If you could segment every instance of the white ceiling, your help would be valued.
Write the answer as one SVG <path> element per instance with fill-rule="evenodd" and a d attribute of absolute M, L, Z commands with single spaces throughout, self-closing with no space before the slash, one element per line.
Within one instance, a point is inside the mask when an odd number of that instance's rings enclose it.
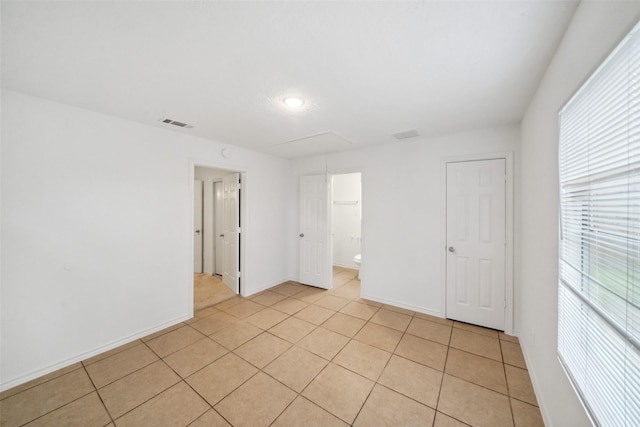
<path fill-rule="evenodd" d="M 287 157 L 293 157 L 393 142 L 392 133 L 413 129 L 426 136 L 519 122 L 575 10 L 577 1 L 281 2 L 110 2 L 2 2 L 2 87 L 148 124 Z M 293 113 L 282 104 L 282 97 L 300 95 L 307 101 L 301 110 Z M 193 125 L 193 129 L 180 129 L 157 121 L 166 117 Z"/>

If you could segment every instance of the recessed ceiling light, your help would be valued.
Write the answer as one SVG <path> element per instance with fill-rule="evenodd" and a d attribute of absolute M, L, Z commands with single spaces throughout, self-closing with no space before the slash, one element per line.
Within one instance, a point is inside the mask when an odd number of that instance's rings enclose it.
<path fill-rule="evenodd" d="M 304 100 L 300 98 L 294 97 L 287 97 L 283 99 L 283 103 L 289 107 L 293 108 L 297 108 L 301 107 L 304 103 Z"/>

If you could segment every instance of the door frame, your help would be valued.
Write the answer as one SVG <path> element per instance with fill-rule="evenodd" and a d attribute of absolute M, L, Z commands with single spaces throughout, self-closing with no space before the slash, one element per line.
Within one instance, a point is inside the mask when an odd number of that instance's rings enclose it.
<path fill-rule="evenodd" d="M 354 168 L 341 168 L 331 169 L 327 171 L 329 179 L 328 186 L 329 210 L 328 215 L 328 231 L 330 235 L 330 249 L 328 263 L 331 284 L 333 287 L 333 238 L 331 234 L 333 230 L 332 216 L 333 204 L 332 206 L 333 186 L 333 176 L 345 174 L 360 173 L 360 216 L 361 256 L 365 260 L 365 247 L 364 243 L 365 229 L 365 200 L 364 189 L 365 173 L 362 167 L 356 167 Z M 366 273 L 364 268 L 364 262 L 360 267 L 358 277 L 361 282 L 361 287 L 360 294 L 364 295 Z"/>
<path fill-rule="evenodd" d="M 240 193 L 240 209 L 241 227 L 239 261 L 239 271 L 241 272 L 240 295 L 246 296 L 247 268 L 249 261 L 247 255 L 247 245 L 246 243 L 249 230 L 248 217 L 249 194 L 247 180 L 247 173 L 243 168 L 234 166 L 226 162 L 222 163 L 191 158 L 189 161 L 188 178 L 189 198 L 189 207 L 188 234 L 188 246 L 186 252 L 188 256 L 190 268 L 189 273 L 186 277 L 187 296 L 188 300 L 187 303 L 188 311 L 193 317 L 194 309 L 194 302 L 193 269 L 194 245 L 193 238 L 194 216 L 194 202 L 193 197 L 194 189 L 195 171 L 196 167 L 202 167 L 227 171 L 230 173 L 239 173 L 241 178 L 242 186 Z"/>
<path fill-rule="evenodd" d="M 327 178 L 327 198 L 328 202 L 327 211 L 327 228 L 326 232 L 330 235 L 332 231 L 332 211 L 331 200 L 333 188 L 332 181 L 332 176 L 337 175 L 355 173 L 360 173 L 361 181 L 360 193 L 361 225 L 361 255 L 364 260 L 365 254 L 364 236 L 365 234 L 365 200 L 364 189 L 365 173 L 362 167 L 356 167 L 352 168 L 345 168 L 327 169 L 316 173 L 308 172 L 297 175 L 298 187 L 301 176 L 317 175 L 325 174 Z M 327 263 L 326 268 L 327 268 L 330 285 L 329 289 L 333 288 L 333 238 L 330 236 L 328 247 Z M 362 264 L 359 271 L 359 277 L 361 281 L 361 295 L 363 295 L 365 284 L 363 278 L 367 276 Z M 299 266 L 300 260 L 300 250 L 298 249 L 297 253 Z M 298 192 L 298 222 L 299 220 L 299 190 Z M 298 276 L 296 280 L 299 280 L 299 270 L 296 274 Z M 298 231 L 301 226 L 298 224 Z"/>
<path fill-rule="evenodd" d="M 333 226 L 334 228 L 333 219 L 333 212 L 335 208 L 333 201 L 333 194 L 334 190 L 333 179 L 334 177 L 339 175 L 356 174 L 360 174 L 360 207 L 359 205 L 360 213 L 360 244 L 361 250 L 360 254 L 362 255 L 362 227 L 363 229 L 362 220 L 363 213 L 362 206 L 362 172 L 358 171 L 352 172 L 334 172 L 329 173 L 330 182 L 329 201 L 328 223 L 330 236 L 330 263 L 333 268 L 333 249 L 334 245 Z"/>
<path fill-rule="evenodd" d="M 513 269 L 514 255 L 514 186 L 513 151 L 481 154 L 474 154 L 445 157 L 441 159 L 441 261 L 441 275 L 443 295 L 442 300 L 443 314 L 446 319 L 447 270 L 446 266 L 447 234 L 447 211 L 446 207 L 447 193 L 447 163 L 453 163 L 500 159 L 504 159 L 506 168 L 505 197 L 505 233 L 506 237 L 505 254 L 505 298 L 506 302 L 505 315 L 505 334 L 513 334 L 514 302 L 514 273 Z"/>

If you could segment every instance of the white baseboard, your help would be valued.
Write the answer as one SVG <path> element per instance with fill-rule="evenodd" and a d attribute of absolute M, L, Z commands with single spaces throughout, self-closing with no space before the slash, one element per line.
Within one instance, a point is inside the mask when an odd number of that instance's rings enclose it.
<path fill-rule="evenodd" d="M 367 299 L 373 301 L 402 308 L 409 310 L 418 312 L 423 314 L 427 314 L 432 316 L 441 318 L 445 318 L 443 312 L 436 311 L 423 307 L 404 303 L 370 294 L 361 293 L 361 298 Z"/>
<path fill-rule="evenodd" d="M 163 323 L 129 336 L 112 342 L 56 363 L 47 366 L 37 370 L 13 379 L 5 383 L 0 384 L 0 391 L 4 391 L 27 382 L 69 366 L 118 347 L 149 335 L 179 323 L 191 319 L 190 315 L 185 315 L 180 317 Z"/>
<path fill-rule="evenodd" d="M 537 378 L 535 370 L 531 369 L 533 365 L 529 356 L 528 355 L 528 351 L 526 346 L 524 343 L 525 341 L 520 338 L 519 335 L 514 335 L 519 338 L 519 342 L 525 361 L 527 368 L 528 373 L 533 387 L 535 396 L 538 404 L 543 421 L 545 426 L 552 426 L 550 415 L 548 414 L 544 400 L 543 394 L 539 392 L 540 388 L 538 379 Z M 515 330 L 513 334 L 516 334 Z"/>
<path fill-rule="evenodd" d="M 333 263 L 333 266 L 337 267 L 346 268 L 350 269 L 359 270 L 359 267 L 355 264 L 347 264 Z"/>
<path fill-rule="evenodd" d="M 258 293 L 269 289 L 281 284 L 290 280 L 297 281 L 294 279 L 285 278 L 268 284 L 266 284 L 256 289 L 252 289 L 250 293 L 242 293 L 243 298 L 244 297 L 249 297 Z"/>

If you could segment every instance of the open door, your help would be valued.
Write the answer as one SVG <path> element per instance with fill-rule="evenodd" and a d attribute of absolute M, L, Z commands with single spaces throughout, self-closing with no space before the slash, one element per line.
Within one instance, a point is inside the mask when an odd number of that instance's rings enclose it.
<path fill-rule="evenodd" d="M 219 181 L 214 183 L 214 229 L 216 230 L 214 238 L 215 240 L 215 263 L 214 274 L 221 276 L 223 275 L 224 257 L 224 238 L 223 213 L 223 183 Z"/>
<path fill-rule="evenodd" d="M 223 177 L 222 187 L 223 185 L 223 205 L 222 214 L 223 228 L 222 232 L 223 236 L 223 283 L 231 289 L 235 294 L 240 294 L 240 274 L 239 270 L 240 234 L 240 174 L 234 173 Z"/>
<path fill-rule="evenodd" d="M 203 180 L 194 180 L 194 227 L 193 232 L 194 254 L 194 260 L 193 273 L 203 273 L 203 191 Z"/>
<path fill-rule="evenodd" d="M 331 285 L 330 277 L 329 252 L 328 200 L 329 196 L 326 175 L 300 176 L 299 219 L 300 226 L 299 243 L 299 281 L 304 284 L 329 289 Z"/>

